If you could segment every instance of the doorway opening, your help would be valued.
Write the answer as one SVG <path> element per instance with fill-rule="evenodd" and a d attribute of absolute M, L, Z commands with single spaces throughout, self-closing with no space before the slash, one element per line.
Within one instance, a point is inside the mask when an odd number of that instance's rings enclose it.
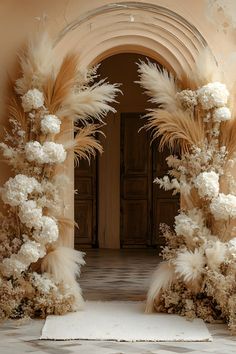
<path fill-rule="evenodd" d="M 145 130 L 138 131 L 145 123 L 145 111 L 152 106 L 144 92 L 134 81 L 138 81 L 137 67 L 136 63 L 140 60 L 147 60 L 144 56 L 134 53 L 122 53 L 111 56 L 102 61 L 99 70 L 100 78 L 107 78 L 111 82 L 118 82 L 122 84 L 121 88 L 123 95 L 118 97 L 119 102 L 116 106 L 117 113 L 108 115 L 106 119 L 107 125 L 103 128 L 106 138 L 100 138 L 104 151 L 102 155 L 93 160 L 89 165 L 87 161 L 81 161 L 79 167 L 75 167 L 75 189 L 79 190 L 75 197 L 75 220 L 79 226 L 75 231 L 75 249 L 94 248 L 107 248 L 111 249 L 130 248 L 158 248 L 164 243 L 159 233 L 159 226 L 161 222 L 172 226 L 179 207 L 179 197 L 162 190 L 152 182 L 154 178 L 163 176 L 168 171 L 165 159 L 169 154 L 168 148 L 160 153 L 158 149 L 158 142 L 151 144 L 150 134 Z"/>

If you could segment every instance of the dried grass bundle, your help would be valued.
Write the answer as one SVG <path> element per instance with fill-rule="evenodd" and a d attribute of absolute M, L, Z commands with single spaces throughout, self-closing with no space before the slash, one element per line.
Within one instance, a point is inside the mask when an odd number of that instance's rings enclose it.
<path fill-rule="evenodd" d="M 146 89 L 145 93 L 151 97 L 150 101 L 157 104 L 160 108 L 168 110 L 170 112 L 174 111 L 180 108 L 177 100 L 176 99 L 176 94 L 178 91 L 176 83 L 174 76 L 165 69 L 160 69 L 156 64 L 149 62 L 146 63 L 141 61 L 138 65 L 138 72 L 140 76 L 140 81 L 136 82 Z"/>
<path fill-rule="evenodd" d="M 171 150 L 175 149 L 176 145 L 179 145 L 182 151 L 185 152 L 189 151 L 190 147 L 195 146 L 201 146 L 204 140 L 204 129 L 203 125 L 200 120 L 194 119 L 193 115 L 186 111 L 178 110 L 171 113 L 167 111 L 160 109 L 152 110 L 147 116 L 149 120 L 145 126 L 148 130 L 152 130 L 152 135 L 154 139 L 161 137 L 159 146 L 162 150 L 166 144 Z"/>

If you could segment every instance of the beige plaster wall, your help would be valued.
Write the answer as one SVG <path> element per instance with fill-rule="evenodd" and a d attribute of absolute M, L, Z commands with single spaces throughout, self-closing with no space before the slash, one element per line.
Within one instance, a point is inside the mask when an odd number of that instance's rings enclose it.
<path fill-rule="evenodd" d="M 88 11 L 113 2 L 106 0 L 20 0 L 0 0 L 0 43 L 1 47 L 0 64 L 0 104 L 1 122 L 3 123 L 6 118 L 4 115 L 4 91 L 6 80 L 6 73 L 14 74 L 14 64 L 16 57 L 16 52 L 24 42 L 27 36 L 44 24 L 50 33 L 55 36 L 67 25 L 72 21 L 81 16 L 85 15 Z M 166 7 L 179 14 L 197 28 L 209 45 L 217 60 L 221 63 L 225 65 L 228 76 L 236 71 L 236 2 L 233 0 L 166 0 L 142 0 L 143 3 L 151 3 Z M 74 37 L 67 38 L 57 46 L 57 55 L 59 56 L 67 50 L 74 49 L 80 52 L 86 49 L 86 46 L 90 46 L 91 50 L 86 56 L 81 58 L 83 65 L 87 64 L 90 59 L 96 61 L 96 54 L 93 58 L 93 39 L 95 42 L 95 37 L 88 37 L 93 28 L 96 17 L 91 22 L 87 22 L 81 31 L 78 28 L 74 33 Z M 120 42 L 123 51 L 137 51 L 136 36 L 133 35 L 135 31 L 135 20 L 133 30 L 129 24 L 129 29 L 124 25 L 124 28 L 119 28 Z M 146 52 L 142 54 L 153 54 L 148 52 L 148 42 L 155 50 L 155 44 L 150 37 L 150 41 L 142 37 L 142 31 L 137 29 L 139 36 L 139 45 L 145 39 Z M 7 167 L 1 163 L 0 185 L 6 180 L 9 174 Z M 162 63 L 165 64 L 165 56 L 172 55 L 174 59 L 175 55 L 181 59 L 181 53 L 172 53 L 163 47 Z M 107 30 L 111 31 L 107 35 L 111 44 L 113 39 L 112 26 L 107 26 Z M 126 34 L 130 31 L 132 34 L 127 42 L 125 47 L 123 41 Z M 71 209 L 73 211 L 73 194 L 71 193 L 68 198 Z M 102 19 L 102 25 L 106 30 L 106 22 L 109 22 L 109 16 Z M 106 56 L 108 56 L 115 52 L 115 48 L 107 51 Z M 144 13 L 142 20 L 148 23 L 148 19 Z M 132 22 L 133 13 L 130 11 L 130 21 Z M 100 51 L 101 53 L 103 48 L 101 43 Z M 175 51 L 175 46 L 169 46 Z M 73 173 L 71 168 L 71 179 Z M 133 46 L 130 44 L 133 39 Z M 174 27 L 171 31 L 175 32 Z M 155 54 L 158 55 L 158 49 Z M 122 2 L 117 0 L 116 3 Z"/>

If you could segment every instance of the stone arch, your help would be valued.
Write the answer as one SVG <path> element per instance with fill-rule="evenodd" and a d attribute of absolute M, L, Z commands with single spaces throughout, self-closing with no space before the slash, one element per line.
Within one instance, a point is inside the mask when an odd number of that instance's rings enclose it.
<path fill-rule="evenodd" d="M 60 58 L 67 52 L 71 50 L 78 52 L 80 56 L 80 61 L 81 69 L 98 63 L 108 57 L 119 53 L 128 52 L 134 52 L 149 56 L 171 71 L 178 77 L 179 76 L 192 68 L 201 49 L 208 46 L 206 41 L 197 28 L 190 23 L 183 17 L 169 9 L 158 5 L 142 2 L 120 2 L 105 5 L 94 9 L 85 13 L 66 25 L 57 35 L 55 39 L 54 46 L 56 52 Z M 71 207 L 69 212 L 71 217 L 73 214 L 74 196 L 73 189 L 67 193 L 68 202 Z M 72 156 L 68 161 L 68 172 L 73 180 L 74 168 Z M 70 244 L 73 245 L 73 235 L 71 234 L 71 240 Z"/>

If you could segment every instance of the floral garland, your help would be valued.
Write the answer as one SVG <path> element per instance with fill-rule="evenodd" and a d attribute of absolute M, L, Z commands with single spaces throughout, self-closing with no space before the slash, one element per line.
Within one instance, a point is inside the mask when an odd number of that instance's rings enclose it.
<path fill-rule="evenodd" d="M 80 271 L 80 266 L 84 264 L 83 253 L 65 247 L 68 229 L 74 226 L 73 220 L 64 217 L 66 207 L 63 197 L 64 189 L 68 187 L 68 178 L 62 170 L 70 152 L 75 152 L 76 162 L 81 158 L 89 158 L 95 154 L 96 150 L 101 151 L 101 147 L 95 138 L 95 134 L 103 123 L 102 118 L 110 111 L 114 111 L 110 104 L 114 102 L 118 90 L 117 85 L 112 85 L 102 81 L 91 84 L 96 77 L 96 68 L 80 71 L 78 57 L 73 54 L 67 55 L 60 65 L 56 65 L 52 41 L 46 33 L 39 33 L 35 38 L 30 40 L 26 52 L 20 57 L 21 77 L 14 82 L 8 108 L 9 127 L 5 129 L 4 140 L 0 145 L 4 160 L 10 165 L 14 176 L 9 178 L 0 190 L 1 197 L 4 204 L 4 210 L 0 217 L 1 221 L 0 232 L 0 318 L 38 317 L 44 317 L 48 314 L 60 314 L 80 309 L 84 304 L 77 278 Z M 77 133 L 73 139 L 67 138 L 69 132 L 73 136 L 73 124 Z M 94 124 L 94 119 L 98 120 L 100 124 Z M 58 165 L 63 165 L 59 171 Z"/>
<path fill-rule="evenodd" d="M 147 129 L 152 129 L 154 139 L 160 135 L 160 149 L 166 143 L 170 148 L 179 150 L 179 156 L 172 155 L 167 158 L 169 169 L 168 175 L 163 178 L 156 178 L 154 182 L 166 190 L 173 190 L 173 194 L 180 192 L 182 208 L 175 218 L 174 231 L 166 225 L 161 224 L 161 229 L 166 241 L 161 253 L 164 261 L 160 264 L 154 274 L 148 294 L 146 312 L 156 311 L 180 314 L 192 318 L 198 316 L 209 322 L 222 320 L 228 323 L 231 330 L 236 333 L 236 230 L 234 223 L 236 216 L 236 190 L 235 175 L 233 168 L 236 163 L 236 119 L 233 115 L 232 99 L 233 95 L 221 81 L 219 71 L 208 51 L 204 51 L 197 60 L 195 71 L 184 77 L 183 76 L 178 84 L 172 75 L 158 69 L 154 64 L 141 62 L 139 66 L 140 83 L 151 97 L 153 102 L 158 104 L 158 108 L 150 111 L 148 118 Z"/>

